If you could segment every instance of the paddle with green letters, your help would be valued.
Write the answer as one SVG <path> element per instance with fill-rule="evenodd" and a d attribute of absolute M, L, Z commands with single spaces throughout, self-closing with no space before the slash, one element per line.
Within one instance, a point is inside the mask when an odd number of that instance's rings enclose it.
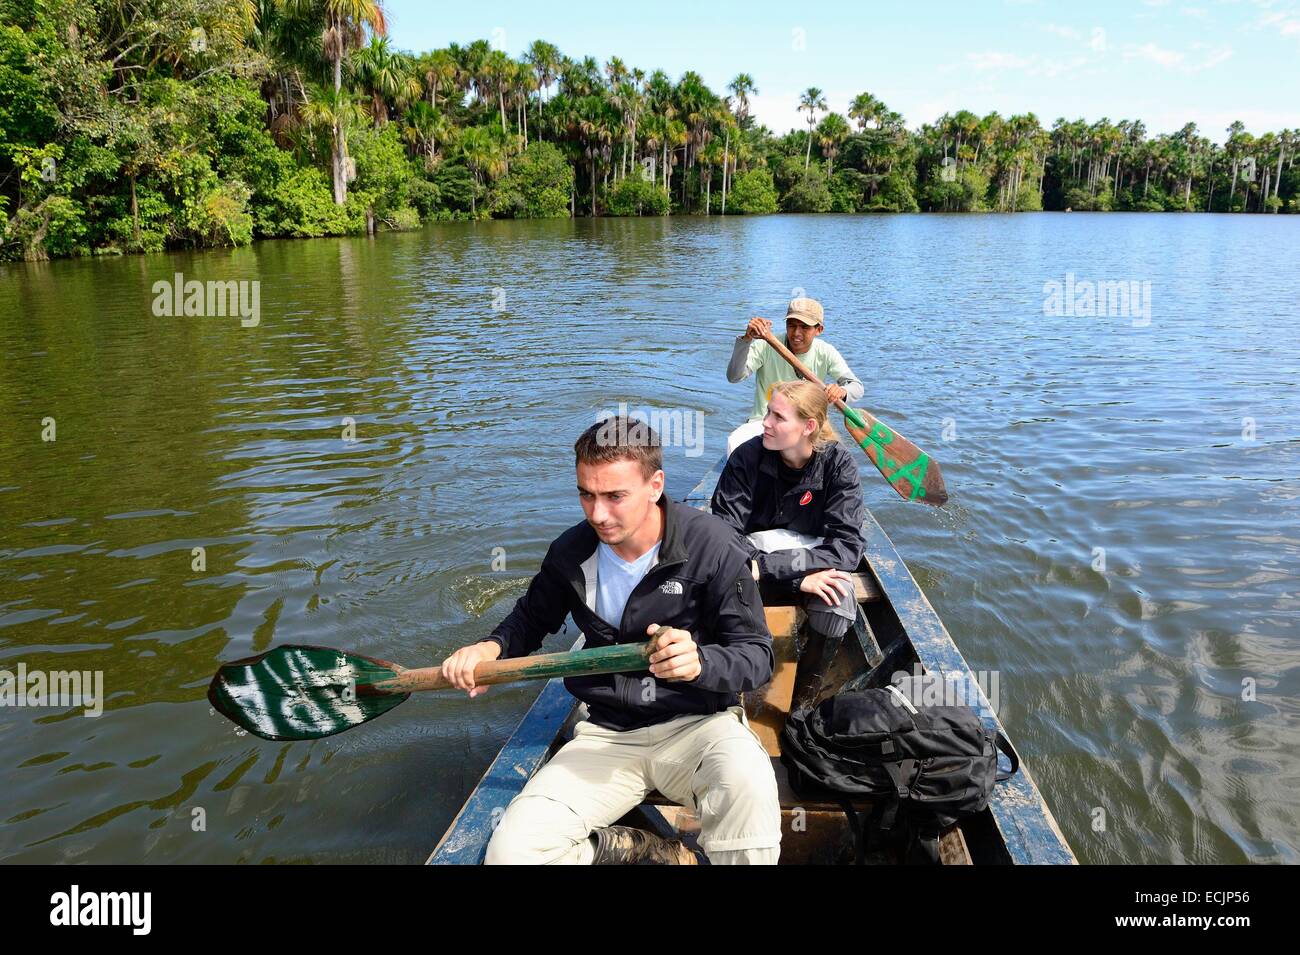
<path fill-rule="evenodd" d="M 948 498 L 939 465 L 910 441 L 864 410 L 852 408 L 840 399 L 834 402 L 844 415 L 846 428 L 875 466 L 900 496 L 909 501 L 917 501 L 938 506 L 944 504 Z M 800 376 L 818 385 L 824 385 L 783 343 L 768 331 L 763 336 L 764 341 L 786 360 Z"/>
<path fill-rule="evenodd" d="M 439 666 L 408 669 L 393 663 L 325 647 L 285 645 L 256 656 L 222 665 L 210 684 L 208 698 L 215 709 L 247 731 L 268 740 L 311 740 L 337 734 L 376 718 L 406 700 L 412 692 L 450 688 Z M 477 663 L 473 674 L 476 685 L 646 670 L 655 640 L 665 628 L 659 628 L 648 641 Z"/>

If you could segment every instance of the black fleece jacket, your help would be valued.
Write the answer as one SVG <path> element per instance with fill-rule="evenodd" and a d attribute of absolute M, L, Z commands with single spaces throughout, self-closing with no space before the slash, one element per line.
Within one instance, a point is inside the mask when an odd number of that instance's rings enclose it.
<path fill-rule="evenodd" d="M 765 530 L 784 529 L 824 539 L 822 544 L 808 549 L 762 553 L 741 536 L 741 544 L 759 564 L 760 580 L 779 594 L 782 587 L 795 594 L 804 575 L 827 568 L 855 572 L 866 548 L 861 529 L 865 515 L 857 458 L 842 443 L 829 443 L 813 453 L 799 481 L 781 493 L 778 477 L 779 452 L 764 449 L 761 435 L 738 446 L 728 460 L 719 479 L 711 503 L 712 512 L 742 535 Z"/>
<path fill-rule="evenodd" d="M 586 647 L 646 641 L 648 627 L 655 623 L 689 631 L 698 648 L 702 671 L 693 681 L 660 681 L 647 671 L 567 678 L 565 687 L 588 706 L 590 720 L 608 728 L 627 730 L 655 724 L 686 714 L 713 714 L 738 702 L 738 692 L 760 687 L 771 679 L 774 653 L 757 586 L 750 573 L 747 552 L 738 545 L 733 529 L 715 516 L 661 497 L 664 525 L 658 560 L 631 592 L 620 621 L 605 621 L 594 612 L 596 532 L 584 521 L 566 531 L 552 543 L 526 592 L 488 639 L 502 646 L 502 658 L 523 656 L 537 650 L 546 634 L 557 632 L 569 614 L 584 635 Z"/>

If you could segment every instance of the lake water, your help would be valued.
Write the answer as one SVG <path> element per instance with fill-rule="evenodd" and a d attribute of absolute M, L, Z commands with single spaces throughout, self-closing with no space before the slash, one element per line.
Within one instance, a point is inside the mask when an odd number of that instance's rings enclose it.
<path fill-rule="evenodd" d="M 866 497 L 973 668 L 1000 672 L 1000 713 L 1081 862 L 1300 862 L 1296 791 L 1300 778 L 1300 216 L 1040 214 L 1016 216 L 794 216 L 448 224 L 381 238 L 267 242 L 240 251 L 0 266 L 0 668 L 103 671 L 106 702 L 98 719 L 71 708 L 0 708 L 0 860 L 31 862 L 422 862 L 539 688 L 534 683 L 495 688 L 474 702 L 452 693 L 420 694 L 369 726 L 311 744 L 261 742 L 209 711 L 205 689 L 218 664 L 285 642 L 330 645 L 417 666 L 484 636 L 508 610 L 556 534 L 582 517 L 573 487 L 571 442 L 605 408 L 657 409 L 704 428 L 667 454 L 670 493 L 681 497 L 715 458 L 752 401 L 752 384 L 728 385 L 723 374 L 733 339 L 753 313 L 777 319 L 796 287 L 825 303 L 828 335 L 867 384 L 862 404 L 941 460 L 952 500 L 942 511 L 904 502 L 864 468 Z M 184 279 L 259 281 L 258 321 L 156 315 L 154 284 Z M 1044 283 L 1138 282 L 1126 314 L 1053 307 Z"/>

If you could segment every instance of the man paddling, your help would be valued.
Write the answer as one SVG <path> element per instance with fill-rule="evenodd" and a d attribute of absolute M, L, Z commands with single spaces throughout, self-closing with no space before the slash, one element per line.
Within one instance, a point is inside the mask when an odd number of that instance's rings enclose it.
<path fill-rule="evenodd" d="M 648 671 L 565 679 L 566 688 L 589 710 L 568 741 L 509 804 L 488 845 L 485 863 L 694 864 L 695 858 L 682 844 L 636 829 L 611 825 L 655 790 L 693 810 L 701 820 L 701 844 L 712 864 L 775 864 L 779 855 L 780 807 L 770 758 L 748 724 L 736 694 L 764 685 L 772 675 L 773 651 L 758 590 L 734 531 L 720 519 L 665 497 L 660 439 L 645 422 L 614 416 L 590 427 L 575 444 L 578 493 L 586 518 L 553 541 L 538 572 L 509 615 L 487 639 L 459 650 L 442 664 L 445 677 L 474 697 L 487 690 L 474 684 L 473 669 L 479 661 L 530 654 L 571 614 L 588 647 L 641 641 L 658 632 Z"/>
<path fill-rule="evenodd" d="M 824 330 L 824 310 L 819 301 L 809 298 L 796 298 L 790 302 L 786 317 L 786 335 L 783 342 L 826 386 L 828 401 L 843 400 L 851 403 L 863 397 L 864 387 L 835 348 L 819 338 Z M 741 444 L 761 434 L 771 389 L 775 383 L 795 377 L 790 365 L 762 339 L 764 332 L 771 333 L 772 322 L 756 317 L 750 320 L 745 334 L 737 338 L 727 370 L 728 381 L 735 383 L 756 374 L 754 404 L 748 421 L 734 430 L 728 438 L 727 450 L 728 456 Z"/>

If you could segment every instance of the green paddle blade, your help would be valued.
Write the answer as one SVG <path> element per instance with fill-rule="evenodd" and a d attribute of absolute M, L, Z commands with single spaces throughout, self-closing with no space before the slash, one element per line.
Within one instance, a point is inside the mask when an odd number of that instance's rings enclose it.
<path fill-rule="evenodd" d="M 393 678 L 400 668 L 387 662 L 324 647 L 287 645 L 272 649 L 260 655 L 223 665 L 212 680 L 207 697 L 217 711 L 251 733 L 268 740 L 311 740 L 333 735 L 376 718 L 406 700 L 410 693 L 381 692 L 373 685 Z"/>

